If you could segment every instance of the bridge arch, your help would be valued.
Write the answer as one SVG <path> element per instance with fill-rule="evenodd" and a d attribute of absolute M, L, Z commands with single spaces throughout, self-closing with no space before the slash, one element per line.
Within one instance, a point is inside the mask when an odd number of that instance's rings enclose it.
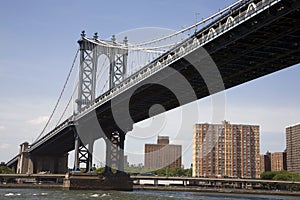
<path fill-rule="evenodd" d="M 225 26 L 228 27 L 234 23 L 234 18 L 231 16 L 230 15 L 227 19 Z"/>
<path fill-rule="evenodd" d="M 257 7 L 255 3 L 254 4 L 253 2 L 249 4 L 247 9 L 246 13 L 249 14 L 255 10 L 256 10 Z"/>
<path fill-rule="evenodd" d="M 214 28 L 210 28 L 208 33 L 207 36 L 208 39 L 216 35 L 216 30 Z"/>

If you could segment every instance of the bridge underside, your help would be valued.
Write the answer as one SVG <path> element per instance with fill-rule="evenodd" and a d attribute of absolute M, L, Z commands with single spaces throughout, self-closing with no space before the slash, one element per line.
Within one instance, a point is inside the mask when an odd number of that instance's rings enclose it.
<path fill-rule="evenodd" d="M 73 150 L 74 150 L 75 133 L 75 128 L 74 126 L 70 126 L 62 130 L 60 134 L 58 134 L 53 137 L 46 143 L 40 146 L 30 153 L 31 155 L 36 156 L 58 156 L 63 155 Z"/>
<path fill-rule="evenodd" d="M 97 108 L 96 113 L 100 126 L 106 135 L 110 138 L 113 132 L 117 131 L 125 133 L 132 129 L 132 124 L 143 120 L 149 118 L 149 109 L 152 105 L 157 104 L 164 106 L 165 110 L 170 110 L 184 104 L 189 103 L 194 100 L 191 96 L 196 95 L 196 99 L 200 99 L 208 96 L 212 94 L 244 83 L 291 66 L 300 63 L 300 1 L 286 1 L 279 3 L 267 10 L 231 30 L 208 43 L 204 47 L 215 63 L 220 73 L 224 86 L 223 87 L 218 84 L 219 80 L 209 79 L 212 84 L 209 90 L 199 70 L 199 66 L 195 66 L 195 63 L 190 63 L 191 59 L 199 59 L 199 55 L 203 54 L 203 49 L 199 49 L 179 60 L 171 64 L 169 68 L 166 68 L 115 97 L 113 101 L 109 101 Z M 32 155 L 62 155 L 74 149 L 75 131 L 73 126 L 70 126 L 62 131 L 62 132 L 31 152 Z M 190 85 L 192 89 L 190 90 L 183 86 L 177 84 L 176 76 L 172 76 L 175 72 L 180 73 Z M 162 85 L 162 83 L 171 83 L 177 86 L 179 92 L 175 94 L 167 87 Z M 100 133 L 97 138 L 104 137 Z M 157 115 L 162 111 L 157 110 Z M 127 116 L 128 112 L 132 120 Z M 202 36 L 198 33 L 197 38 Z M 214 73 L 211 77 L 215 77 Z M 177 100 L 179 96 L 181 100 Z"/>
<path fill-rule="evenodd" d="M 190 60 L 200 60 L 198 57 L 203 55 L 203 49 L 198 50 L 170 65 L 170 67 L 148 78 L 145 82 L 138 84 L 134 87 L 116 97 L 113 103 L 109 102 L 97 109 L 98 118 L 102 128 L 104 128 L 108 134 L 119 128 L 113 122 L 116 117 L 123 120 L 123 124 L 127 124 L 127 129 L 130 129 L 132 122 L 127 120 L 127 115 L 122 114 L 128 108 L 132 119 L 135 123 L 143 120 L 149 118 L 149 109 L 152 105 L 159 104 L 164 106 L 165 110 L 170 110 L 186 103 L 190 103 L 194 93 L 200 99 L 223 90 L 233 87 L 294 65 L 300 63 L 300 1 L 283 1 L 283 2 L 269 9 L 245 22 L 241 25 L 224 34 L 205 45 L 204 48 L 214 61 L 220 73 L 224 86 L 220 86 L 219 80 L 213 80 L 217 77 L 213 73 L 207 81 L 211 82 L 209 90 L 199 70 L 199 66 L 195 66 Z M 189 90 L 178 84 L 177 76 L 172 76 L 173 70 L 170 69 L 174 69 L 186 78 L 193 90 Z M 176 94 L 166 87 L 164 83 L 171 83 L 175 85 L 180 92 Z M 119 107 L 117 103 L 130 98 L 128 107 L 124 108 L 121 102 Z M 119 112 L 111 111 L 111 103 Z M 283 5 L 286 9 L 281 9 Z M 177 99 L 180 97 L 181 102 Z M 116 123 L 120 124 L 120 120 Z M 200 66 L 204 68 L 207 66 Z"/>

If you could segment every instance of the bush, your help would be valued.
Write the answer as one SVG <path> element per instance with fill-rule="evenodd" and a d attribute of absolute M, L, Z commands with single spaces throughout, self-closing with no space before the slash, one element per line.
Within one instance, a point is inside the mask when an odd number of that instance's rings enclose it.
<path fill-rule="evenodd" d="M 275 180 L 292 181 L 300 181 L 300 176 L 299 174 L 285 171 L 273 171 L 271 172 L 265 172 L 261 174 L 261 179 L 266 180 Z"/>
<path fill-rule="evenodd" d="M 6 166 L 0 166 L 0 174 L 13 174 L 14 173 L 12 169 Z"/>
<path fill-rule="evenodd" d="M 14 174 L 13 170 L 10 168 L 6 166 L 0 166 L 0 174 Z M 12 182 L 15 180 L 12 178 L 5 178 L 1 179 L 0 177 L 0 183 L 3 182 Z"/>
<path fill-rule="evenodd" d="M 100 174 L 104 173 L 105 167 L 101 167 L 96 169 L 92 172 L 96 174 Z"/>
<path fill-rule="evenodd" d="M 285 171 L 277 171 L 275 172 L 265 172 L 261 174 L 261 179 L 268 180 L 274 180 L 291 181 L 300 181 L 300 175 L 298 174 Z M 264 183 L 260 186 L 264 189 L 278 189 L 294 191 L 298 191 L 300 190 L 300 186 L 293 184 L 282 184 L 268 183 Z"/>

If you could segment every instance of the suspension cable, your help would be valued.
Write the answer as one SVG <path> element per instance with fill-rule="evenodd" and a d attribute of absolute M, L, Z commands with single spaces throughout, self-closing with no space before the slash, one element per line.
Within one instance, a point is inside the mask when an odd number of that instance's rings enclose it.
<path fill-rule="evenodd" d="M 47 121 L 47 122 L 43 129 L 35 141 L 36 142 L 44 133 L 44 132 L 48 126 L 58 106 L 65 90 L 71 75 L 74 68 L 75 64 L 79 51 L 79 49 L 77 49 L 75 57 L 73 61 L 70 69 L 65 82 L 62 90 L 57 101 L 53 110 L 48 120 Z"/>
<path fill-rule="evenodd" d="M 200 25 L 205 23 L 210 20 L 211 20 L 220 15 L 231 9 L 237 5 L 244 1 L 245 0 L 239 0 L 233 4 L 221 10 L 213 15 L 202 20 L 188 27 L 171 34 L 159 38 L 144 42 L 136 44 L 132 44 L 124 45 L 125 44 L 115 42 L 115 44 L 109 43 L 108 41 L 100 40 L 92 40 L 88 38 L 83 38 L 88 41 L 101 46 L 112 47 L 116 47 L 116 48 L 143 51 L 144 51 L 152 53 L 158 52 L 153 50 L 157 49 L 167 47 L 175 46 L 178 43 L 174 43 L 161 46 L 153 47 L 142 47 L 144 48 L 140 47 L 143 46 L 155 43 L 168 39 L 183 33 L 192 29 Z"/>
<path fill-rule="evenodd" d="M 55 127 L 57 127 L 60 123 L 62 120 L 62 119 L 64 116 L 71 102 L 78 87 L 79 83 L 77 82 L 76 86 L 67 104 L 62 114 L 57 123 Z"/>
<path fill-rule="evenodd" d="M 235 6 L 241 3 L 244 0 L 240 0 L 225 8 L 211 16 L 192 25 L 188 27 L 178 31 L 174 33 L 160 38 L 145 42 L 133 45 L 136 46 L 142 46 L 158 42 L 172 37 L 178 35 L 194 28 L 216 17 L 217 16 L 222 14 L 227 11 L 231 9 Z"/>
<path fill-rule="evenodd" d="M 72 101 L 72 99 L 74 96 L 78 87 L 79 83 L 77 81 L 76 87 L 75 87 L 73 92 L 64 110 L 57 123 L 55 127 L 57 127 L 61 122 L 63 118 L 64 117 L 67 110 L 70 105 L 71 101 Z M 105 68 L 103 67 L 107 60 L 107 57 L 105 57 L 105 59 L 102 64 L 101 70 L 99 72 L 97 76 L 97 79 L 100 77 L 98 76 L 102 77 L 104 73 L 103 69 Z M 108 80 L 107 80 L 102 89 L 100 93 L 102 93 L 107 84 Z"/>

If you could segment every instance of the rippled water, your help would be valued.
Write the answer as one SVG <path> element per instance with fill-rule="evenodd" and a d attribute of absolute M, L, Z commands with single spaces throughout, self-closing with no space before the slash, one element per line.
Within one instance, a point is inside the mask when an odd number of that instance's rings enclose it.
<path fill-rule="evenodd" d="M 281 200 L 285 199 L 294 200 L 299 199 L 299 197 L 274 196 L 252 195 L 227 194 L 207 193 L 180 192 L 154 191 L 139 191 L 127 192 L 105 191 L 76 191 L 56 190 L 34 189 L 0 189 L 0 199 L 24 199 L 37 200 L 41 199 L 45 200 L 60 199 L 68 199 L 72 200 L 91 199 L 116 200 L 114 199 L 127 200 L 152 200 L 179 199 L 183 199 L 216 200 L 223 199 L 229 200 L 233 199 L 256 200 L 272 200 L 270 199 Z"/>

